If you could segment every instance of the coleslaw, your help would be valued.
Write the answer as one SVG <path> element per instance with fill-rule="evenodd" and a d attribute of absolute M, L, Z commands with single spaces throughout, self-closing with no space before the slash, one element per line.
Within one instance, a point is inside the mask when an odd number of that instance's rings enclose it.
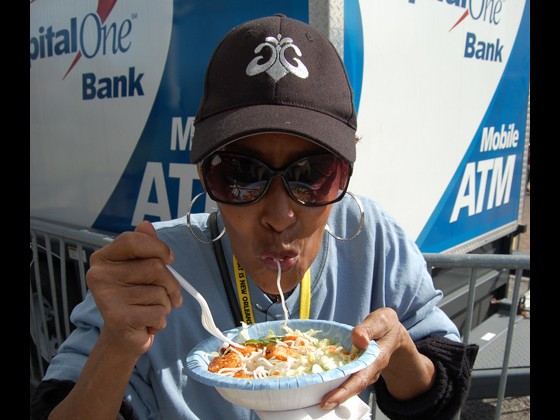
<path fill-rule="evenodd" d="M 237 348 L 228 345 L 209 355 L 212 359 L 208 366 L 208 371 L 230 377 L 262 379 L 274 377 L 291 377 L 323 372 L 345 365 L 359 357 L 363 352 L 354 346 L 349 350 L 336 343 L 332 339 L 315 337 L 322 331 L 312 329 L 305 331 L 290 328 L 287 324 L 280 327 L 287 333 L 283 335 L 275 335 L 271 332 L 261 339 L 251 339 L 247 333 L 247 327 L 245 323 L 240 333 L 241 338 L 245 339 L 243 348 Z"/>

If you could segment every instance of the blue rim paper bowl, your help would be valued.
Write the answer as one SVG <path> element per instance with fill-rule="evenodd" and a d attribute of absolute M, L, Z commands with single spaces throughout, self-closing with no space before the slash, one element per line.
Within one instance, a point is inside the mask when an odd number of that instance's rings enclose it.
<path fill-rule="evenodd" d="M 209 353 L 217 351 L 223 344 L 222 340 L 212 337 L 205 340 L 192 349 L 187 358 L 187 372 L 190 377 L 199 382 L 209 386 L 213 386 L 227 401 L 243 407 L 255 410 L 280 411 L 305 408 L 319 403 L 323 395 L 341 385 L 352 374 L 364 368 L 373 362 L 379 353 L 379 347 L 376 342 L 372 340 L 367 348 L 358 358 L 343 366 L 324 372 L 292 377 L 269 378 L 265 379 L 241 378 L 233 378 L 208 371 L 208 365 L 212 358 Z M 320 320 L 295 320 L 288 320 L 288 327 L 300 330 L 304 332 L 311 329 L 320 330 L 314 337 L 331 339 L 350 351 L 352 326 L 332 321 Z M 249 325 L 247 332 L 250 338 L 260 339 L 265 336 L 271 331 L 275 334 L 282 335 L 286 333 L 281 327 L 286 321 L 280 320 Z M 223 332 L 226 336 L 236 340 L 241 327 Z"/>

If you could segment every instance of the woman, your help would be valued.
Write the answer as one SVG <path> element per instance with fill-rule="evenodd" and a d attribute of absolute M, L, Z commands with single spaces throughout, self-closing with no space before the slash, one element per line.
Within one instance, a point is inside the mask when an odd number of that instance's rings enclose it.
<path fill-rule="evenodd" d="M 330 319 L 355 326 L 352 343 L 363 349 L 374 339 L 382 351 L 371 366 L 353 375 L 344 385 L 324 396 L 320 406 L 330 410 L 358 393 L 365 400 L 369 391 L 375 390 L 379 406 L 390 418 L 451 419 L 466 397 L 477 347 L 462 345 L 456 325 L 436 306 L 443 294 L 434 288 L 421 252 L 395 221 L 370 199 L 355 196 L 347 191 L 356 155 L 356 117 L 351 88 L 343 65 L 331 44 L 310 25 L 279 15 L 250 21 L 233 29 L 218 46 L 207 70 L 204 96 L 197 114 L 191 154 L 207 194 L 219 204 L 214 231 L 208 214 L 191 214 L 173 221 L 139 224 L 134 232 L 126 232 L 92 255 L 87 278 L 89 293 L 71 316 L 76 328 L 53 360 L 34 398 L 33 411 L 45 416 L 53 409 L 50 418 L 118 418 L 257 418 L 256 413 L 228 403 L 213 389 L 194 381 L 185 374 L 185 360 L 191 348 L 209 336 L 200 323 L 200 309 L 192 297 L 183 292 L 166 265 L 170 264 L 193 284 L 210 303 L 217 326 L 223 330 L 239 326 L 241 321 L 260 322 L 285 316 L 277 295 L 283 292 L 290 318 Z M 219 243 L 222 247 L 226 269 L 220 271 L 220 252 L 213 247 Z M 277 287 L 278 262 L 281 270 L 281 291 Z"/>

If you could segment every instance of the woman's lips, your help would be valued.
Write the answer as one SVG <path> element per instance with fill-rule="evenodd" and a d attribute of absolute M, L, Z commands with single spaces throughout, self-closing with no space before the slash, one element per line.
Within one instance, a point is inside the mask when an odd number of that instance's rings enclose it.
<path fill-rule="evenodd" d="M 267 269 L 275 271 L 278 271 L 277 260 L 281 263 L 280 264 L 281 271 L 285 271 L 289 270 L 295 266 L 297 261 L 297 256 L 293 255 L 286 255 L 284 256 L 265 256 L 261 257 Z"/>

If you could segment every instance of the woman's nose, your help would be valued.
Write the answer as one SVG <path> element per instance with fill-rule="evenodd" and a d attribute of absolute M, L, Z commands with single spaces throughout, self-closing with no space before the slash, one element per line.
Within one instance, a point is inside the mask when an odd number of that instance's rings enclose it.
<path fill-rule="evenodd" d="M 293 207 L 298 205 L 291 197 L 286 189 L 283 181 L 278 175 L 272 179 L 268 189 L 264 197 L 260 200 L 263 206 L 262 216 L 262 222 L 278 232 L 281 232 L 288 228 L 295 223 L 295 215 Z"/>

